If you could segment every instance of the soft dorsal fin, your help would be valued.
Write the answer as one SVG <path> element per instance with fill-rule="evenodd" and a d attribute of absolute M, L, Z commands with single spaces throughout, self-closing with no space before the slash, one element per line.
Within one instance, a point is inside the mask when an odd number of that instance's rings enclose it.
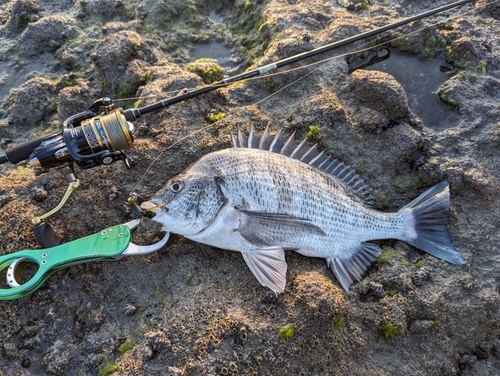
<path fill-rule="evenodd" d="M 326 156 L 323 152 L 318 152 L 316 145 L 310 147 L 305 138 L 298 146 L 295 140 L 295 131 L 287 140 L 283 135 L 280 129 L 275 136 L 269 134 L 268 124 L 263 133 L 259 134 L 252 125 L 248 137 L 243 134 L 239 126 L 237 137 L 231 135 L 232 146 L 236 148 L 254 148 L 269 151 L 296 159 L 319 169 L 343 184 L 361 198 L 368 206 L 373 207 L 375 203 L 375 199 L 371 194 L 369 188 L 363 180 L 350 167 L 330 156 Z"/>

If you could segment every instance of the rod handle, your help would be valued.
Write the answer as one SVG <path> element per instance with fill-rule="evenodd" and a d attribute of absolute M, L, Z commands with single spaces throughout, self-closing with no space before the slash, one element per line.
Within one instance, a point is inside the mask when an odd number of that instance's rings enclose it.
<path fill-rule="evenodd" d="M 28 159 L 32 153 L 34 149 L 35 149 L 46 139 L 47 135 L 44 135 L 28 141 L 12 148 L 7 149 L 4 156 L 0 156 L 0 164 L 8 162 L 15 164 Z"/>

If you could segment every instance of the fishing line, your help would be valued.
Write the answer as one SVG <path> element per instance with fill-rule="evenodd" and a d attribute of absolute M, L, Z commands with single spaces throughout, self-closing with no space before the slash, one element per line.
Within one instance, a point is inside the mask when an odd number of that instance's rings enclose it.
<path fill-rule="evenodd" d="M 394 33 L 393 31 L 387 31 L 383 33 L 375 39 L 363 43 L 357 46 L 356 49 L 298 67 L 286 69 L 282 71 L 272 73 L 268 73 L 264 76 L 253 77 L 242 80 L 242 82 L 260 79 L 267 79 L 299 70 L 303 70 L 311 67 L 318 66 L 318 67 L 305 74 L 269 95 L 245 107 L 259 106 L 259 105 L 282 92 L 291 86 L 313 74 L 327 67 L 333 60 L 371 50 L 381 46 L 387 45 L 393 42 L 418 33 L 422 31 L 456 19 L 467 15 L 480 9 L 500 2 L 500 0 L 495 0 L 470 9 L 455 16 L 448 17 L 446 20 L 436 22 L 432 25 L 428 25 L 389 40 L 372 45 L 373 41 Z M 136 191 L 137 187 L 140 186 L 146 176 L 154 165 L 162 156 L 166 152 L 187 139 L 197 135 L 202 132 L 211 130 L 216 125 L 218 126 L 223 125 L 226 120 L 231 119 L 238 114 L 239 111 L 232 114 L 228 114 L 225 118 L 194 131 L 185 136 L 179 138 L 171 144 L 163 149 L 153 161 L 149 165 L 139 180 L 131 191 Z M 227 86 L 225 85 L 209 85 L 216 88 Z M 148 98 L 155 98 L 158 96 L 145 97 Z M 130 99 L 144 99 L 140 97 Z M 180 91 L 174 91 L 170 93 L 175 93 Z M 364 48 L 359 47 L 369 46 Z"/>
<path fill-rule="evenodd" d="M 477 10 L 499 2 L 500 0 L 494 0 L 494 1 L 477 6 L 474 8 L 454 16 L 450 16 L 445 20 L 437 22 L 431 25 L 424 26 L 408 33 L 366 48 L 360 49 L 360 47 L 371 44 L 374 40 L 366 42 L 358 46 L 356 50 L 351 50 L 345 53 L 331 57 L 294 68 L 284 69 L 284 70 L 272 73 L 268 73 L 264 76 L 260 76 L 243 79 L 238 82 L 243 82 L 262 79 L 284 74 L 299 70 L 306 69 L 309 67 L 324 63 L 339 57 L 347 56 L 367 51 L 379 47 L 420 32 L 431 27 L 435 27 L 445 22 L 451 21 L 457 18 L 462 17 Z M 135 100 L 140 99 L 147 99 L 158 98 L 160 94 L 146 97 L 135 97 L 115 99 L 114 102 Z M 377 40 L 394 32 L 392 31 L 387 31 L 379 33 L 381 36 L 377 37 Z M 212 84 L 207 86 L 217 89 L 227 86 L 226 84 L 217 85 Z M 173 91 L 165 92 L 161 94 L 163 96 L 167 94 L 175 94 L 182 90 L 175 90 Z M 187 88 L 183 90 L 192 90 L 195 88 Z M 440 15 L 445 16 L 445 12 Z"/>

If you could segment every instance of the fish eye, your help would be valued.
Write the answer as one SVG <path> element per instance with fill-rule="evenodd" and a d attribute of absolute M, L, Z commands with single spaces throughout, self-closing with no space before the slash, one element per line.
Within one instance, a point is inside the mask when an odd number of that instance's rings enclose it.
<path fill-rule="evenodd" d="M 173 193 L 177 193 L 180 191 L 181 191 L 184 186 L 184 184 L 182 180 L 174 180 L 170 186 L 170 191 Z"/>

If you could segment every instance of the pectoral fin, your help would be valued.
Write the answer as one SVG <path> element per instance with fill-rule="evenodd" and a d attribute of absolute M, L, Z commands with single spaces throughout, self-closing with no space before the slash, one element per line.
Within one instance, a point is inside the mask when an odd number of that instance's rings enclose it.
<path fill-rule="evenodd" d="M 261 248 L 246 252 L 242 252 L 245 261 L 257 280 L 264 286 L 269 288 L 277 294 L 284 292 L 286 281 L 286 276 L 287 266 L 284 255 L 284 250 L 280 247 L 269 247 L 265 248 Z"/>
<path fill-rule="evenodd" d="M 302 236 L 304 237 L 313 235 L 326 236 L 325 232 L 319 227 L 310 222 L 310 220 L 289 214 L 261 212 L 259 211 L 237 210 L 240 214 L 240 225 L 238 230 L 243 237 L 249 242 L 257 247 L 268 247 L 276 243 L 276 240 L 287 233 L 292 233 L 298 237 Z"/>

